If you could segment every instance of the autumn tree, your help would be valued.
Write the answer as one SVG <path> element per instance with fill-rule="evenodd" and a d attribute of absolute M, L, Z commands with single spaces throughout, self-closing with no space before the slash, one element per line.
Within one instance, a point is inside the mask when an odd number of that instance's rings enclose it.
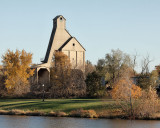
<path fill-rule="evenodd" d="M 126 115 L 127 116 L 131 118 L 147 118 L 151 116 L 157 112 L 159 106 L 159 102 L 157 93 L 154 86 L 155 86 L 153 82 L 153 86 L 149 84 L 149 88 L 144 90 L 142 89 L 138 86 L 134 84 L 131 77 L 134 73 L 126 69 L 123 75 L 119 81 L 117 82 L 112 90 L 111 94 L 113 99 L 115 99 L 117 104 L 120 105 L 123 111 Z M 155 75 L 153 71 L 152 73 L 154 74 L 153 76 Z M 152 81 L 156 80 L 153 78 L 154 80 Z M 152 78 L 152 76 L 150 77 Z"/>
<path fill-rule="evenodd" d="M 127 81 L 126 79 L 120 79 L 115 86 L 112 91 L 112 98 L 114 99 L 129 100 L 131 98 L 135 98 L 135 99 L 139 97 L 140 95 L 141 97 L 141 89 L 137 86 L 134 84 L 133 83 L 131 80 Z"/>
<path fill-rule="evenodd" d="M 53 60 L 53 67 L 51 69 L 51 75 L 52 93 L 55 96 L 62 96 L 66 94 L 68 89 L 67 89 L 70 83 L 69 83 L 70 81 L 69 80 L 71 72 L 71 66 L 69 58 L 64 54 L 61 52 L 55 52 Z"/>
<path fill-rule="evenodd" d="M 136 98 L 137 100 L 140 96 L 141 98 L 142 93 L 141 88 L 135 85 L 132 80 L 131 78 L 131 74 L 133 74 L 128 70 L 126 68 L 126 70 L 121 78 L 114 86 L 114 88 L 112 90 L 111 94 L 113 99 L 115 99 L 117 104 L 120 105 L 124 113 L 125 112 L 129 117 L 133 117 L 135 115 L 136 109 Z"/>
<path fill-rule="evenodd" d="M 159 99 L 157 93 L 157 92 L 154 88 L 150 86 L 147 90 L 143 90 L 142 93 L 142 95 L 140 99 L 139 98 L 139 102 L 136 113 L 139 118 L 148 118 L 152 116 L 159 111 L 160 104 L 159 103 Z"/>
<path fill-rule="evenodd" d="M 71 69 L 71 65 L 70 60 L 67 55 L 66 55 L 62 52 L 55 52 L 53 62 L 53 67 L 51 69 L 51 93 L 52 97 L 63 97 L 80 96 L 85 95 L 86 89 L 86 87 L 84 81 L 84 76 L 82 71 L 75 69 Z"/>
<path fill-rule="evenodd" d="M 4 69 L 4 74 L 6 77 L 5 82 L 5 86 L 10 94 L 19 95 L 24 94 L 22 93 L 27 93 L 29 90 L 29 83 L 28 79 L 34 74 L 34 70 L 30 69 L 30 68 L 32 61 L 32 54 L 30 53 L 28 53 L 24 50 L 21 51 L 17 50 L 15 51 L 17 52 L 10 51 L 12 50 L 7 50 L 7 51 L 2 57 L 3 60 L 2 61 Z"/>

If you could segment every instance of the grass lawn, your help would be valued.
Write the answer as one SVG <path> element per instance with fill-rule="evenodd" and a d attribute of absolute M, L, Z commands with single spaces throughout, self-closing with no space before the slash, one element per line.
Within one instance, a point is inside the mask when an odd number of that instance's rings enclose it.
<path fill-rule="evenodd" d="M 15 109 L 24 110 L 32 110 L 30 111 L 36 110 L 46 112 L 55 111 L 62 111 L 68 113 L 72 111 L 73 110 L 82 109 L 87 110 L 92 109 L 98 112 L 105 110 L 107 110 L 114 109 L 114 105 L 112 104 L 116 103 L 112 100 L 110 99 L 46 99 L 43 103 L 41 99 L 0 99 L 0 110 L 11 110 Z"/>

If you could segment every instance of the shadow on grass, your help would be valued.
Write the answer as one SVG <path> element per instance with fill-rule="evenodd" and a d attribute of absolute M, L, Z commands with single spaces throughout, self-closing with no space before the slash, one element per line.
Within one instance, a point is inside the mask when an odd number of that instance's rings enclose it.
<path fill-rule="evenodd" d="M 28 110 L 34 110 L 51 111 L 60 111 L 69 112 L 73 110 L 82 109 L 87 110 L 91 109 L 98 110 L 105 109 L 109 109 L 113 108 L 112 104 L 109 104 L 113 102 L 113 101 L 108 100 L 108 103 L 106 99 L 104 103 L 103 100 L 99 99 L 65 99 L 53 99 L 45 100 L 45 102 L 43 102 L 39 99 L 36 100 L 36 99 L 31 100 L 27 99 L 28 100 L 22 99 L 9 99 L 9 101 L 7 100 L 0 100 L 0 109 L 9 110 L 15 109 Z M 1 101 L 4 101 L 2 104 Z"/>

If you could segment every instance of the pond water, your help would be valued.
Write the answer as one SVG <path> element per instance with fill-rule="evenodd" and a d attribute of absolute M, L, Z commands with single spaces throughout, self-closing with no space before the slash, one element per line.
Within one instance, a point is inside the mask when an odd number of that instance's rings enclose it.
<path fill-rule="evenodd" d="M 24 116 L 12 116 L 0 115 L 0 128 L 160 128 L 160 121 L 151 121 L 135 120 L 137 121 L 126 120 L 112 119 L 114 120 L 106 119 L 94 119 L 76 118 L 67 118 L 49 117 L 42 117 Z"/>

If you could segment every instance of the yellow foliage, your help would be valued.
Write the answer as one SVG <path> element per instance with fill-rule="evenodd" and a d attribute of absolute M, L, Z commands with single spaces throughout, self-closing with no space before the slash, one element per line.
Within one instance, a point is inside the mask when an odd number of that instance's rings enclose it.
<path fill-rule="evenodd" d="M 20 91 L 20 88 L 28 84 L 29 84 L 28 78 L 34 74 L 34 70 L 29 68 L 32 62 L 32 55 L 31 53 L 27 53 L 25 50 L 19 51 L 20 50 L 16 50 L 15 54 L 13 51 L 8 50 L 2 58 L 4 60 L 2 60 L 5 72 L 4 73 L 7 78 L 6 77 L 5 83 L 6 87 L 9 92 L 11 92 L 15 91 L 15 88 L 19 88 Z"/>

